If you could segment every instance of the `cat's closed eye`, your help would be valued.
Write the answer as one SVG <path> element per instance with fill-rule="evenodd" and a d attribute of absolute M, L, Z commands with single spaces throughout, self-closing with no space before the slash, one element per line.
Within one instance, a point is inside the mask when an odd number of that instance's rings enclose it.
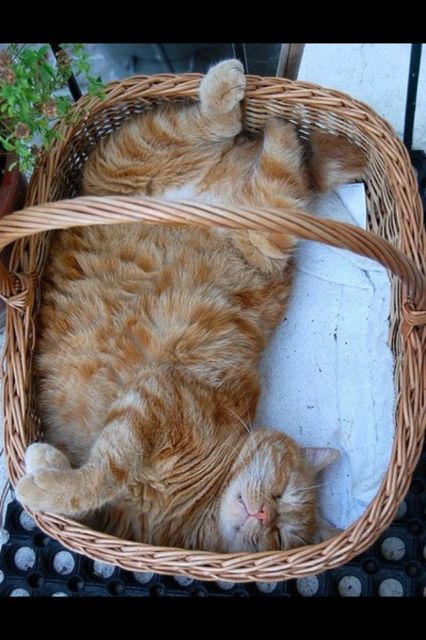
<path fill-rule="evenodd" d="M 281 549 L 282 547 L 282 542 L 280 532 L 278 528 L 275 528 L 272 533 L 273 533 L 273 538 L 276 548 Z"/>

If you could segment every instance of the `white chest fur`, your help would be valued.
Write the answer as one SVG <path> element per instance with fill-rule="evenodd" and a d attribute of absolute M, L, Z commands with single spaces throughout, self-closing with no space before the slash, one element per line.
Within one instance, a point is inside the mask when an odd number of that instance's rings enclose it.
<path fill-rule="evenodd" d="M 217 195 L 207 192 L 201 194 L 197 193 L 196 185 L 191 184 L 187 184 L 180 187 L 168 189 L 163 193 L 162 198 L 168 200 L 191 200 L 213 204 L 218 204 L 222 202 Z"/>

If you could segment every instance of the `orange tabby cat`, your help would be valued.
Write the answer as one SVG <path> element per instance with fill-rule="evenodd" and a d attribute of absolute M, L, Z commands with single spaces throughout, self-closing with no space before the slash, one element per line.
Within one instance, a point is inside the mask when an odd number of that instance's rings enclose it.
<path fill-rule="evenodd" d="M 76 228 L 55 234 L 45 274 L 35 362 L 39 407 L 48 443 L 33 443 L 26 452 L 26 474 L 17 485 L 17 497 L 29 507 L 77 517 L 113 533 L 153 544 L 219 551 L 259 551 L 291 548 L 312 541 L 317 531 L 315 475 L 338 456 L 334 449 L 300 449 L 290 437 L 269 429 L 250 430 L 259 394 L 258 362 L 265 345 L 284 312 L 294 268 L 292 237 L 277 234 L 141 224 Z M 86 194 L 138 194 L 273 207 L 305 206 L 314 192 L 328 189 L 335 184 L 360 177 L 365 163 L 361 152 L 337 136 L 315 133 L 309 143 L 302 143 L 292 125 L 272 117 L 259 137 L 241 133 L 241 101 L 246 87 L 241 63 L 232 59 L 214 66 L 201 82 L 198 104 L 160 105 L 127 121 L 119 130 L 101 140 L 86 164 L 83 181 Z"/>

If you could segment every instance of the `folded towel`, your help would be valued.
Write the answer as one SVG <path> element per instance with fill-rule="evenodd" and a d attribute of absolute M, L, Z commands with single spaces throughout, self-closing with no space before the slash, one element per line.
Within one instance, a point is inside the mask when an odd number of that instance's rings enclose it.
<path fill-rule="evenodd" d="M 394 409 L 393 356 L 388 344 L 390 297 L 390 281 L 385 269 L 375 262 L 347 251 L 312 242 L 301 242 L 298 248 L 296 281 L 286 316 L 264 354 L 261 366 L 262 390 L 256 424 L 272 427 L 287 433 L 303 446 L 330 446 L 340 450 L 341 458 L 322 473 L 320 499 L 322 515 L 339 528 L 345 528 L 362 514 L 377 492 L 389 464 L 394 434 Z M 339 220 L 365 227 L 366 214 L 364 186 L 352 183 L 318 199 L 312 211 L 321 217 Z"/>

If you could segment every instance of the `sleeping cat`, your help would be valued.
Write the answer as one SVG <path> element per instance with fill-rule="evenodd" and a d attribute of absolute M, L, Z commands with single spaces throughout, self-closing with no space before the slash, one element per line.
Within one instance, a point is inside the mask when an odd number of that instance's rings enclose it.
<path fill-rule="evenodd" d="M 47 443 L 34 443 L 26 449 L 26 473 L 15 488 L 19 500 L 33 509 L 69 515 L 115 535 L 158 545 L 225 552 L 287 549 L 312 542 L 317 534 L 316 491 L 318 472 L 338 456 L 333 449 L 300 449 L 290 437 L 267 428 L 251 430 L 259 393 L 258 364 L 262 351 L 284 312 L 292 284 L 294 238 L 280 234 L 137 223 L 69 229 L 55 234 L 45 272 L 35 363 L 38 404 Z M 242 132 L 241 102 L 245 89 L 245 77 L 240 62 L 231 59 L 214 66 L 201 82 L 197 104 L 162 104 L 128 120 L 121 128 L 101 140 L 89 158 L 83 174 L 84 192 L 91 195 L 135 194 L 270 207 L 306 207 L 313 194 L 361 176 L 366 162 L 361 152 L 342 138 L 316 131 L 308 142 L 301 142 L 293 125 L 277 118 L 268 119 L 263 133 L 256 136 Z"/>

